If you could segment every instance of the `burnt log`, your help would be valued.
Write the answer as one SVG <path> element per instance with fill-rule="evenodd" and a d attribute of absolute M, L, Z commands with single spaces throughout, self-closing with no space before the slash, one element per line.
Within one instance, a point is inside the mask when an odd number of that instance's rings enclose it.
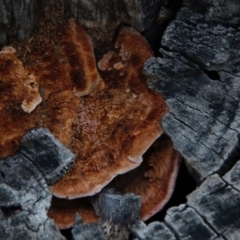
<path fill-rule="evenodd" d="M 226 174 L 221 178 L 217 173 L 210 176 L 201 184 L 199 188 L 192 192 L 187 198 L 187 203 L 169 209 L 163 222 L 158 222 L 152 223 L 147 226 L 142 223 L 136 223 L 132 228 L 132 232 L 135 238 L 140 240 L 147 239 L 157 239 L 156 236 L 164 236 L 164 239 L 191 239 L 198 240 L 203 239 L 239 239 L 240 235 L 240 191 L 236 189 L 235 183 L 240 180 L 240 174 L 239 170 L 240 160 L 239 162 Z"/>
<path fill-rule="evenodd" d="M 238 44 L 239 33 L 236 27 L 240 20 L 238 14 L 240 10 L 240 4 L 236 1 L 225 2 L 217 1 L 194 1 L 185 0 L 183 6 L 174 21 L 170 24 L 163 35 L 162 44 L 167 50 L 160 49 L 162 57 L 150 59 L 145 65 L 145 72 L 148 77 L 148 85 L 164 96 L 169 107 L 169 113 L 165 115 L 162 124 L 165 131 L 171 138 L 177 150 L 185 157 L 187 165 L 192 175 L 197 181 L 201 181 L 208 176 L 214 173 L 223 174 L 232 164 L 231 160 L 236 151 L 239 144 L 240 121 L 239 114 L 240 89 L 239 52 L 234 49 L 239 49 Z M 212 68 L 216 71 L 211 72 Z M 225 12 L 225 8 L 229 10 Z"/>
<path fill-rule="evenodd" d="M 225 67 L 229 66 L 240 60 L 240 30 L 239 26 L 240 22 L 240 5 L 239 1 L 233 0 L 226 1 L 200 0 L 195 1 L 189 0 L 184 0 L 182 8 L 177 14 L 176 18 L 167 28 L 163 36 L 161 43 L 163 46 L 171 51 L 180 52 L 181 54 L 190 58 L 204 68 L 210 70 L 220 70 Z"/>
<path fill-rule="evenodd" d="M 63 144 L 56 140 L 52 134 L 46 129 L 34 129 L 23 137 L 18 152 L 29 159 L 38 169 L 44 176 L 45 180 L 46 180 L 48 185 L 52 185 L 62 178 L 63 176 L 73 165 L 75 157 L 73 153 L 68 150 Z"/>
<path fill-rule="evenodd" d="M 177 239 L 171 231 L 164 223 L 160 222 L 153 222 L 148 225 L 141 221 L 138 221 L 133 225 L 131 229 L 132 233 L 136 240 L 151 240 L 168 239 L 175 240 Z"/>
<path fill-rule="evenodd" d="M 64 239 L 52 220 L 48 219 L 47 215 L 47 211 L 50 207 L 52 195 L 50 190 L 47 184 L 59 179 L 65 172 L 67 167 L 73 163 L 74 155 L 52 136 L 48 130 L 44 129 L 34 129 L 25 135 L 22 140 L 20 147 L 16 154 L 0 160 L 0 231 L 1 239 Z"/>
<path fill-rule="evenodd" d="M 37 0 L 26 1 L 24 0 L 19 1 L 13 0 L 1 0 L 0 3 L 1 7 L 0 12 L 0 24 L 1 28 L 0 33 L 0 44 L 3 44 L 6 40 L 8 36 L 16 36 L 20 42 L 31 36 L 38 25 L 40 11 L 39 10 L 39 1 Z"/>
<path fill-rule="evenodd" d="M 105 234 L 109 240 L 126 240 L 129 238 L 130 228 L 140 217 L 141 199 L 140 197 L 131 193 L 122 195 L 115 193 L 115 190 L 111 189 L 104 189 L 98 194 L 92 197 L 91 201 L 94 207 L 96 213 L 99 217 L 99 223 Z"/>
<path fill-rule="evenodd" d="M 99 47 L 102 44 L 111 43 L 117 30 L 121 24 L 127 24 L 142 32 L 151 27 L 157 20 L 161 5 L 162 5 L 161 0 L 148 1 L 144 0 L 131 1 L 123 0 L 118 1 L 106 0 L 101 0 L 96 2 L 90 1 L 86 2 L 86 1 L 77 0 L 79 1 L 65 1 L 65 8 L 68 16 L 73 18 L 85 27 L 87 28 L 92 38 L 94 45 Z"/>
<path fill-rule="evenodd" d="M 23 0 L 19 1 L 13 0 L 0 0 L 1 9 L 0 10 L 0 45 L 4 44 L 9 37 L 16 37 L 20 42 L 30 37 L 38 27 L 40 19 L 45 19 L 55 24 L 58 19 L 56 18 L 65 16 L 68 18 L 73 18 L 86 28 L 91 37 L 95 47 L 99 50 L 101 47 L 105 47 L 112 43 L 118 28 L 124 24 L 132 26 L 139 31 L 144 33 L 152 45 L 159 45 L 160 37 L 163 31 L 163 27 L 176 11 L 179 6 L 178 0 L 155 0 L 151 1 L 141 0 L 133 0 L 129 1 L 125 0 L 116 1 L 106 0 L 93 1 L 73 0 L 52 0 L 48 1 L 28 0 L 30 1 Z"/>
<path fill-rule="evenodd" d="M 81 215 L 76 214 L 75 217 L 75 222 L 72 230 L 71 231 L 73 240 L 107 240 L 102 230 L 98 224 L 96 223 L 90 223 L 84 224 L 82 218 L 79 216 Z"/>
<path fill-rule="evenodd" d="M 165 50 L 161 50 L 162 57 L 149 60 L 145 67 L 145 71 L 149 79 L 149 86 L 155 89 L 165 97 L 170 111 L 165 117 L 162 123 L 165 132 L 171 137 L 176 148 L 184 157 L 189 170 L 193 177 L 202 185 L 190 195 L 186 204 L 169 210 L 164 222 L 147 225 L 140 223 L 132 228 L 133 235 L 138 239 L 156 239 L 158 235 L 171 239 L 239 239 L 239 175 L 239 162 L 225 175 L 226 170 L 233 164 L 232 157 L 239 145 L 239 80 L 240 75 L 239 52 L 239 22 L 240 4 L 237 0 L 223 1 L 208 0 L 198 1 L 184 0 L 182 8 L 175 19 L 166 30 L 161 43 Z M 20 150 L 16 155 L 8 158 L 9 162 L 3 160 L 0 167 L 1 175 L 0 213 L 1 221 L 0 232 L 4 239 L 34 239 L 38 238 L 43 239 L 47 231 L 48 239 L 61 238 L 58 231 L 50 220 L 47 220 L 46 211 L 49 207 L 50 195 L 46 180 L 50 184 L 58 179 L 61 174 L 61 170 L 57 169 L 57 175 L 51 176 L 51 169 L 45 164 L 39 164 L 38 158 L 32 160 L 27 150 L 23 155 Z M 151 8 L 153 18 L 149 18 L 141 4 L 141 0 L 137 2 L 143 21 L 131 17 L 135 15 L 130 1 L 117 2 L 102 1 L 93 6 L 91 2 L 81 1 L 50 1 L 45 4 L 38 5 L 39 1 L 26 1 L 2 0 L 0 12 L 0 44 L 4 43 L 8 37 L 16 36 L 20 41 L 30 37 L 37 26 L 42 9 L 48 13 L 47 18 L 51 19 L 52 6 L 57 3 L 64 5 L 66 14 L 76 18 L 88 28 L 96 44 L 111 40 L 115 29 L 122 23 L 130 24 L 142 31 L 150 29 L 154 21 L 161 22 L 156 14 L 160 1 L 146 2 Z M 85 7 L 98 14 L 93 25 L 89 24 L 93 15 L 86 12 L 78 13 Z M 117 10 L 109 11 L 109 6 L 118 6 Z M 106 220 L 112 214 L 102 213 L 107 215 Z M 107 10 L 101 15 L 102 9 Z M 119 227 L 113 227 L 114 231 Z M 37 204 L 40 209 L 35 208 Z"/>
<path fill-rule="evenodd" d="M 238 29 L 240 4 L 236 1 L 231 1 L 227 3 L 223 1 L 186 1 L 175 19 L 168 27 L 165 32 L 161 43 L 164 49 L 160 49 L 161 57 L 150 59 L 145 65 L 144 71 L 148 77 L 148 85 L 163 95 L 169 107 L 169 112 L 165 116 L 162 122 L 163 129 L 171 138 L 176 149 L 184 156 L 186 164 L 191 174 L 200 185 L 198 189 L 188 196 L 188 200 L 186 204 L 168 210 L 167 214 L 161 226 L 164 230 L 159 230 L 159 235 L 164 234 L 166 228 L 170 230 L 176 239 L 234 239 L 238 239 L 240 230 L 239 219 L 239 162 L 234 166 L 231 171 L 225 174 L 235 161 L 233 157 L 239 149 L 239 133 L 240 129 L 239 106 L 240 97 L 239 87 L 240 73 L 239 52 L 234 50 L 238 45 L 239 33 Z M 141 234 L 155 236 L 150 226 L 138 225 L 143 227 L 131 229 L 133 234 L 137 239 L 144 239 Z"/>
<path fill-rule="evenodd" d="M 169 107 L 169 112 L 164 117 L 162 123 L 164 130 L 171 138 L 175 147 L 184 157 L 188 168 L 191 174 L 197 181 L 201 181 L 209 175 L 218 172 L 221 174 L 231 165 L 231 157 L 236 150 L 239 144 L 240 118 L 239 102 L 240 100 L 240 78 L 237 70 L 240 65 L 238 64 L 218 72 L 220 79 L 216 81 L 212 79 L 200 69 L 200 67 L 177 53 L 170 53 L 162 50 L 163 58 L 153 58 L 146 63 L 145 67 L 145 71 L 148 76 L 148 82 L 150 87 L 155 89 L 164 96 Z"/>

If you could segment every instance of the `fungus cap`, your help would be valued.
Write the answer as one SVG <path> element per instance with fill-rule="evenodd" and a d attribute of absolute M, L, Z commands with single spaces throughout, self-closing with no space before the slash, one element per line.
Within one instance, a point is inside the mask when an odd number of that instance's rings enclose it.
<path fill-rule="evenodd" d="M 144 160 L 139 167 L 122 175 L 117 176 L 107 187 L 116 189 L 119 193 L 133 193 L 140 196 L 142 200 L 141 213 L 141 219 L 145 221 L 162 209 L 171 197 L 175 184 L 181 160 L 181 156 L 174 148 L 170 138 L 165 135 L 163 135 L 156 140 L 144 156 Z M 85 222 L 97 222 L 98 220 L 93 208 L 90 203 L 90 198 L 82 198 L 71 200 L 54 198 L 49 211 L 49 217 L 53 218 L 56 224 L 62 229 L 70 227 L 74 224 L 74 217 L 75 213 L 79 213 Z"/>
<path fill-rule="evenodd" d="M 127 28 L 123 28 L 119 34 L 117 41 L 124 45 L 124 50 L 130 53 L 128 60 L 124 62 L 123 68 L 114 68 L 113 66 L 121 61 L 120 49 L 110 49 L 107 55 L 102 58 L 105 60 L 100 60 L 102 69 L 101 76 L 105 84 L 103 91 L 97 87 L 94 95 L 89 95 L 84 97 L 79 106 L 77 116 L 73 124 L 72 147 L 76 157 L 75 166 L 60 181 L 51 187 L 53 193 L 56 197 L 72 199 L 92 195 L 98 192 L 113 179 L 116 175 L 125 173 L 139 166 L 142 160 L 142 155 L 150 146 L 162 133 L 162 129 L 160 123 L 162 116 L 167 112 L 167 108 L 162 97 L 152 90 L 148 89 L 142 70 L 144 62 L 152 56 L 152 51 L 144 38 L 137 31 Z M 141 45 L 141 51 L 139 52 L 139 47 Z"/>
<path fill-rule="evenodd" d="M 42 98 L 39 91 L 39 84 L 36 80 L 35 76 L 30 74 L 28 77 L 28 78 L 24 83 L 25 88 L 26 86 L 26 97 L 22 103 L 21 106 L 24 112 L 30 113 L 42 102 Z"/>
<path fill-rule="evenodd" d="M 77 23 L 73 20 L 69 20 L 66 30 L 66 34 L 63 39 L 65 46 L 64 50 L 68 56 L 68 60 L 71 67 L 70 73 L 69 73 L 74 83 L 74 94 L 78 97 L 84 96 L 90 93 L 95 89 L 98 84 L 100 79 L 96 65 L 96 62 L 92 45 L 91 39 L 82 26 Z"/>

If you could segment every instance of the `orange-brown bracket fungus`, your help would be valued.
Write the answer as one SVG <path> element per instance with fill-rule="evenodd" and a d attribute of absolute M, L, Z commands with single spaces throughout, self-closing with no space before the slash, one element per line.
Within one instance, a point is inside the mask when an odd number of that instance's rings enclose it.
<path fill-rule="evenodd" d="M 114 179 L 110 184 L 110 186 L 115 188 L 121 192 L 126 193 L 131 192 L 142 197 L 141 218 L 142 220 L 146 220 L 152 216 L 160 210 L 167 202 L 171 196 L 175 185 L 175 181 L 177 176 L 181 158 L 180 154 L 174 149 L 170 138 L 163 134 L 159 139 L 157 139 L 148 151 L 145 156 L 143 163 L 137 168 L 123 175 L 121 175 Z"/>
<path fill-rule="evenodd" d="M 65 44 L 64 49 L 68 57 L 68 61 L 71 67 L 70 75 L 75 85 L 74 88 L 74 94 L 79 97 L 89 94 L 98 85 L 100 78 L 96 67 L 96 63 L 95 59 L 92 45 L 90 37 L 86 33 L 82 27 L 74 21 L 70 20 L 68 25 L 67 32 L 63 40 Z"/>
<path fill-rule="evenodd" d="M 0 53 L 0 113 L 1 117 L 0 122 L 0 131 L 1 135 L 0 142 L 0 157 L 5 157 L 13 153 L 19 146 L 21 137 L 28 131 L 28 129 L 34 126 L 32 119 L 30 119 L 21 107 L 21 105 L 25 98 L 26 92 L 26 86 L 24 85 L 28 78 L 28 73 L 25 69 L 21 61 L 17 58 L 15 49 L 11 47 L 4 47 Z"/>
<path fill-rule="evenodd" d="M 1 118 L 0 125 L 0 131 L 2 135 L 0 141 L 0 157 L 4 157 L 14 153 L 18 147 L 21 137 L 30 129 L 37 127 L 43 127 L 47 128 L 64 144 L 71 149 L 71 142 L 73 131 L 72 125 L 74 120 L 77 116 L 77 110 L 81 100 L 75 96 L 90 93 L 97 86 L 99 79 L 90 38 L 84 30 L 77 24 L 72 21 L 68 21 L 64 26 L 55 27 L 48 23 L 41 22 L 39 31 L 26 41 L 21 43 L 12 43 L 15 48 L 11 47 L 4 47 L 0 54 L 0 98 L 1 96 L 0 109 Z"/>
<path fill-rule="evenodd" d="M 97 222 L 98 218 L 88 197 L 70 200 L 53 197 L 52 200 L 51 206 L 48 212 L 48 217 L 52 218 L 57 226 L 61 229 L 71 228 L 74 223 L 74 217 L 76 213 L 79 213 L 83 219 L 85 223 L 92 222 Z"/>
<path fill-rule="evenodd" d="M 73 168 L 58 182 L 50 188 L 56 197 L 72 199 L 92 195 L 98 192 L 113 179 L 116 175 L 125 173 L 139 166 L 142 161 L 142 156 L 151 145 L 163 133 L 160 123 L 163 116 L 168 110 L 161 96 L 148 88 L 142 70 L 144 62 L 152 56 L 152 52 L 146 40 L 137 32 L 130 28 L 122 28 L 117 37 L 115 48 L 110 49 L 109 53 L 98 63 L 100 75 L 97 70 L 91 42 L 89 37 L 79 25 L 71 20 L 65 26 L 53 27 L 49 24 L 41 24 L 38 32 L 30 39 L 22 43 L 16 44 L 17 54 L 11 53 L 0 54 L 0 69 L 1 79 L 0 86 L 1 102 L 0 113 L 4 116 L 0 123 L 0 130 L 3 136 L 0 142 L 0 153 L 1 157 L 14 153 L 18 146 L 20 138 L 30 129 L 36 127 L 45 127 L 75 154 L 76 158 Z M 33 89 L 39 98 L 36 103 L 40 103 L 40 97 L 43 104 L 36 104 L 35 109 L 24 112 L 21 106 L 26 98 L 26 88 Z"/>
<path fill-rule="evenodd" d="M 174 149 L 171 140 L 165 135 L 159 137 L 148 150 L 144 156 L 144 160 L 139 167 L 122 175 L 117 176 L 107 187 L 112 187 L 121 193 L 133 193 L 142 197 L 141 214 L 141 219 L 146 220 L 163 208 L 164 206 L 171 196 L 174 188 L 175 182 L 177 176 L 181 158 L 180 154 Z M 53 198 L 52 204 L 48 213 L 49 217 L 53 218 L 58 227 L 62 229 L 67 228 L 72 226 L 74 222 L 74 215 L 76 212 L 80 214 L 85 222 L 96 222 L 98 219 L 90 203 L 90 199 L 86 197 L 87 198 L 80 198 L 72 200 Z M 100 198 L 101 192 L 99 196 Z"/>
<path fill-rule="evenodd" d="M 111 49 L 110 56 L 104 60 L 104 64 L 100 61 L 99 65 L 108 64 L 106 70 L 101 72 L 101 77 L 104 81 L 95 89 L 93 94 L 84 97 L 78 106 L 77 116 L 73 123 L 71 148 L 76 155 L 74 168 L 67 173 L 64 178 L 52 186 L 52 192 L 57 197 L 70 199 L 92 195 L 98 192 L 117 175 L 124 173 L 139 166 L 142 161 L 142 155 L 150 146 L 162 133 L 160 122 L 161 118 L 166 113 L 167 108 L 162 97 L 147 87 L 145 79 L 141 71 L 144 63 L 148 59 L 152 56 L 152 52 L 146 40 L 137 32 L 130 28 L 123 28 L 118 35 L 117 39 L 117 43 L 120 47 L 116 49 Z M 114 67 L 116 63 L 124 65 L 120 68 Z"/>

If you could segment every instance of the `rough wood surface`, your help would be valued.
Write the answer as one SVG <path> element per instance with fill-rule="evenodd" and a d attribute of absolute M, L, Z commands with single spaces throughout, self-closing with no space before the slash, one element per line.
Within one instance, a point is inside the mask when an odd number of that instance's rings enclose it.
<path fill-rule="evenodd" d="M 8 36 L 16 36 L 20 41 L 24 40 L 29 37 L 30 37 L 33 32 L 38 26 L 39 14 L 41 11 L 39 8 L 39 1 L 37 0 L 24 1 L 24 0 L 19 1 L 17 0 L 0 0 L 1 9 L 0 10 L 0 24 L 1 28 L 0 33 L 0 44 L 3 44 Z"/>
<path fill-rule="evenodd" d="M 128 239 L 130 230 L 129 229 L 140 217 L 141 199 L 139 196 L 129 193 L 131 194 L 120 195 L 116 193 L 113 189 L 104 189 L 103 191 L 96 195 L 92 197 L 92 202 L 97 215 L 99 216 L 99 223 L 108 239 L 111 240 L 123 240 Z"/>
<path fill-rule="evenodd" d="M 64 239 L 55 225 L 53 221 L 48 219 L 47 215 L 47 211 L 50 206 L 51 198 L 51 193 L 42 175 L 34 165 L 23 156 L 19 154 L 13 156 L 1 161 L 0 166 L 1 175 L 0 180 L 0 235 L 1 235 L 0 239 L 33 239 Z"/>
<path fill-rule="evenodd" d="M 72 230 L 71 231 L 73 239 L 74 240 L 107 240 L 102 230 L 98 224 L 96 223 L 92 223 L 84 224 L 82 219 L 77 213 L 75 216 L 75 222 Z"/>
<path fill-rule="evenodd" d="M 53 135 L 46 129 L 34 129 L 24 136 L 21 142 L 19 152 L 30 160 L 40 171 L 44 176 L 46 180 L 48 185 L 52 185 L 63 177 L 63 176 L 73 165 L 75 157 L 73 153 L 70 152 L 65 146 L 55 139 Z"/>
<path fill-rule="evenodd" d="M 190 58 L 192 58 L 205 68 L 212 70 L 219 70 L 240 60 L 240 29 L 239 25 L 240 21 L 240 6 L 239 1 L 233 0 L 226 1 L 200 0 L 202 1 L 183 0 L 183 6 L 177 15 L 175 20 L 170 24 L 166 30 L 162 39 L 162 45 L 173 51 L 177 51 Z"/>
<path fill-rule="evenodd" d="M 153 222 L 148 225 L 141 221 L 138 221 L 133 225 L 131 229 L 132 233 L 136 240 L 152 240 L 167 239 L 176 240 L 175 236 L 174 235 L 171 231 L 164 223 L 158 222 Z"/>
<path fill-rule="evenodd" d="M 149 86 L 154 89 L 163 94 L 169 107 L 170 112 L 166 114 L 162 122 L 162 125 L 165 131 L 172 139 L 175 147 L 185 158 L 189 169 L 196 180 L 201 180 L 213 173 L 220 172 L 229 164 L 229 159 L 236 149 L 239 143 L 238 134 L 240 130 L 240 111 L 239 107 L 240 95 L 240 79 L 234 70 L 240 66 L 239 64 L 219 72 L 220 78 L 218 81 L 210 79 L 199 67 L 179 54 L 163 52 L 163 57 L 150 59 L 145 66 L 145 70 L 149 76 Z"/>
<path fill-rule="evenodd" d="M 52 195 L 47 183 L 51 183 L 56 180 L 64 174 L 69 165 L 74 159 L 74 155 L 52 136 L 48 130 L 44 129 L 36 129 L 29 132 L 22 140 L 21 145 L 16 154 L 0 160 L 0 239 L 27 239 L 64 239 L 52 220 L 48 219 L 47 215 L 47 211 L 50 207 Z"/>
<path fill-rule="evenodd" d="M 239 63 L 231 64 L 239 59 L 236 57 L 235 44 L 233 39 L 225 39 L 220 35 L 216 33 L 208 34 L 200 31 L 198 27 L 192 32 L 186 44 L 185 41 L 188 34 L 179 34 L 180 32 L 184 33 L 190 25 L 189 14 L 200 24 L 203 17 L 199 12 L 200 5 L 192 5 L 186 0 L 176 20 L 168 27 L 163 37 L 162 44 L 166 46 L 170 49 L 179 52 L 172 52 L 161 49 L 162 57 L 149 60 L 145 66 L 145 71 L 149 78 L 149 86 L 155 89 L 164 96 L 170 109 L 170 113 L 166 114 L 163 120 L 162 124 L 165 131 L 173 140 L 174 145 L 186 159 L 187 165 L 193 176 L 196 180 L 202 180 L 209 175 L 219 171 L 221 175 L 229 164 L 229 160 L 239 144 L 240 118 L 239 102 L 240 100 L 240 78 Z M 221 18 L 229 18 L 229 14 L 235 15 L 240 7 L 239 3 L 235 2 L 230 5 L 236 7 L 231 9 L 232 12 L 226 15 L 222 12 Z M 212 25 L 204 27 L 211 32 L 217 26 L 221 26 L 218 21 L 220 17 L 216 17 L 216 19 L 210 18 Z M 210 1 L 208 6 L 203 5 L 205 14 L 215 10 L 216 5 L 214 1 Z M 203 51 L 199 48 L 204 45 L 195 39 L 199 39 L 199 36 L 207 37 L 206 41 L 208 48 Z M 203 64 L 205 64 L 207 68 L 222 69 L 214 72 L 215 79 L 212 79 L 211 73 L 204 71 Z M 178 44 L 191 45 L 191 47 L 186 46 L 184 49 L 179 48 Z M 194 7 L 188 15 L 183 14 L 191 8 L 188 6 Z M 217 42 L 211 44 L 213 34 L 216 38 L 213 42 Z M 237 38 L 237 34 L 233 34 L 232 38 Z M 214 44 L 214 51 L 210 50 Z M 229 57 L 223 59 L 221 55 Z M 220 54 L 211 54 L 216 51 Z M 201 56 L 201 63 L 198 61 Z M 222 10 L 224 6 L 220 4 Z M 238 21 L 237 16 L 234 21 Z M 198 17 L 202 16 L 199 21 Z"/>
<path fill-rule="evenodd" d="M 162 42 L 161 57 L 153 58 L 146 63 L 145 68 L 149 85 L 163 95 L 167 102 L 170 111 L 161 122 L 165 131 L 171 138 L 177 150 L 184 156 L 186 164 L 192 176 L 201 184 L 198 189 L 189 195 L 187 203 L 183 205 L 169 209 L 162 225 L 170 230 L 174 236 L 165 239 L 239 239 L 240 227 L 239 181 L 240 177 L 239 162 L 226 174 L 227 169 L 234 164 L 234 154 L 238 151 L 240 126 L 239 110 L 240 92 L 240 68 L 238 46 L 239 31 L 237 25 L 239 21 L 239 13 L 240 5 L 238 1 L 185 1 L 176 18 L 168 27 L 164 34 Z M 149 225 L 132 230 L 134 236 L 138 239 L 144 239 L 141 234 L 154 237 L 154 232 Z M 167 230 L 160 230 L 159 236 Z"/>
<path fill-rule="evenodd" d="M 189 196 L 186 204 L 169 209 L 163 223 L 153 223 L 147 226 L 140 222 L 131 229 L 135 239 L 159 239 L 158 235 L 167 239 L 239 239 L 240 219 L 239 198 L 240 166 L 239 161 L 231 171 L 222 176 L 232 163 L 232 155 L 239 147 L 239 106 L 240 50 L 239 40 L 240 6 L 239 1 L 205 0 L 201 1 L 183 0 L 183 6 L 176 18 L 168 27 L 161 43 L 165 50 L 161 50 L 161 57 L 150 60 L 146 65 L 145 71 L 149 77 L 149 85 L 164 95 L 171 112 L 166 115 L 162 123 L 164 130 L 172 139 L 176 148 L 185 158 L 190 172 L 201 185 Z M 0 218 L 1 222 L 0 229 L 2 239 L 44 239 L 46 232 L 49 239 L 61 239 L 58 231 L 46 217 L 46 210 L 49 206 L 50 194 L 44 179 L 35 166 L 18 154 L 18 159 L 11 157 L 11 166 L 4 161 L 0 162 Z M 26 1 L 0 0 L 0 44 L 3 44 L 7 37 L 16 35 L 19 40 L 27 39 L 36 27 L 38 16 L 37 12 L 42 6 L 37 6 L 38 0 Z M 94 14 L 99 13 L 94 20 L 100 21 L 101 26 L 107 26 L 115 16 L 115 12 L 108 11 L 107 2 L 113 7 L 114 3 L 109 1 L 100 1 L 96 6 Z M 80 20 L 78 6 L 91 9 L 91 2 L 81 1 L 71 1 L 64 5 L 69 16 L 74 15 Z M 122 15 L 117 17 L 125 19 L 125 23 L 130 23 L 126 20 L 136 14 L 131 8 L 131 2 L 122 1 L 118 8 Z M 133 18 L 131 24 L 148 25 L 144 18 L 140 21 Z M 85 17 L 86 26 L 92 26 L 86 16 L 93 17 L 86 12 L 82 13 L 81 17 Z M 112 16 L 101 15 L 98 4 Z M 103 35 L 99 35 L 101 39 L 108 37 L 109 32 L 104 31 Z M 149 4 L 155 12 L 153 4 L 160 1 L 153 1 Z M 98 36 L 98 30 L 92 35 Z M 33 189 L 38 192 L 32 194 Z M 50 9 L 46 3 L 46 9 Z M 139 7 L 141 12 L 141 3 Z"/>
<path fill-rule="evenodd" d="M 122 23 L 127 24 L 131 26 L 140 31 L 143 31 L 149 28 L 157 18 L 160 7 L 162 5 L 161 0 L 151 0 L 153 1 L 139 0 L 133 1 L 126 0 L 114 1 L 110 0 L 90 1 L 86 2 L 86 1 L 77 0 L 79 1 L 65 1 L 65 8 L 68 12 L 67 14 L 75 19 L 88 29 L 95 45 L 99 45 L 101 43 L 111 42 L 116 31 Z"/>
<path fill-rule="evenodd" d="M 240 180 L 239 167 L 240 160 L 227 174 L 225 174 L 222 179 L 218 174 L 214 174 L 208 177 L 200 186 L 200 187 L 193 192 L 188 197 L 188 202 L 177 207 L 170 208 L 167 213 L 163 223 L 152 223 L 147 226 L 142 223 L 135 224 L 132 228 L 132 232 L 135 237 L 140 240 L 147 239 L 154 239 L 155 235 L 160 236 L 167 236 L 162 239 L 186 239 L 190 240 L 205 239 L 240 239 L 240 191 L 230 184 L 233 184 Z M 229 184 L 224 181 L 229 181 Z"/>
<path fill-rule="evenodd" d="M 13 0 L 0 0 L 1 9 L 0 10 L 0 45 L 4 44 L 6 39 L 13 36 L 22 41 L 30 37 L 37 28 L 40 19 L 43 17 L 47 20 L 55 24 L 56 20 L 55 18 L 56 14 L 63 14 L 69 18 L 73 18 L 83 25 L 89 32 L 94 43 L 95 47 L 108 46 L 112 41 L 118 28 L 123 24 L 129 25 L 144 33 L 146 37 L 150 40 L 151 45 L 159 45 L 159 40 L 163 30 L 163 26 L 173 14 L 174 10 L 179 4 L 180 0 L 154 0 L 150 1 L 142 0 L 120 0 L 116 1 L 108 0 L 89 1 L 79 0 L 54 0 L 44 1 L 32 0 L 28 1 L 24 0 L 19 1 Z"/>

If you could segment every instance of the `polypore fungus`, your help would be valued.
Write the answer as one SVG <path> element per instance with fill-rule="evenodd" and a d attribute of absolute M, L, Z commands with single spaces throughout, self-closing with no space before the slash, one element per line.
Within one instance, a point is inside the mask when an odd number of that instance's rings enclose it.
<path fill-rule="evenodd" d="M 114 188 L 121 193 L 133 193 L 142 197 L 141 219 L 146 220 L 163 208 L 164 206 L 171 196 L 175 185 L 175 181 L 177 176 L 181 158 L 180 154 L 174 149 L 171 140 L 165 135 L 163 135 L 156 140 L 144 156 L 144 160 L 139 167 L 122 175 L 117 176 L 107 187 Z M 90 198 L 81 198 L 72 200 L 60 199 L 54 198 L 51 205 L 48 215 L 53 219 L 59 228 L 67 228 L 72 226 L 74 222 L 74 214 L 79 213 L 85 222 L 97 221 L 97 217 L 90 203 Z"/>
<path fill-rule="evenodd" d="M 105 85 L 103 89 L 96 88 L 94 95 L 86 96 L 79 102 L 77 116 L 73 123 L 71 149 L 76 155 L 75 167 L 67 173 L 62 180 L 61 180 L 52 187 L 53 194 L 58 197 L 71 199 L 96 194 L 117 175 L 124 173 L 139 166 L 142 160 L 142 155 L 156 139 L 162 134 L 162 130 L 160 126 L 160 120 L 167 110 L 166 106 L 161 96 L 148 89 L 143 75 L 141 72 L 144 62 L 152 56 L 152 51 L 144 38 L 137 32 L 129 28 L 123 28 L 119 34 L 117 40 L 124 48 L 120 52 L 128 52 L 128 61 L 125 61 L 123 68 L 117 69 L 112 66 L 117 63 L 122 61 L 120 54 L 119 49 L 111 49 L 108 58 L 104 57 L 104 65 L 107 64 L 106 71 L 102 71 L 101 75 Z M 141 46 L 141 51 L 138 50 L 139 46 Z"/>
<path fill-rule="evenodd" d="M 27 114 L 23 112 L 21 108 L 21 104 L 25 97 L 26 91 L 26 87 L 23 85 L 28 78 L 28 73 L 23 66 L 22 62 L 17 58 L 15 49 L 11 47 L 4 47 L 0 53 L 0 95 L 1 99 L 0 104 L 0 113 L 1 117 L 0 122 L 0 130 L 1 134 L 0 143 L 0 157 L 5 157 L 13 153 L 19 146 L 21 137 L 33 126 L 33 121 L 27 117 Z"/>
<path fill-rule="evenodd" d="M 71 67 L 71 69 L 69 73 L 74 84 L 74 94 L 79 97 L 89 94 L 98 84 L 100 78 L 96 67 L 96 63 L 95 59 L 92 45 L 90 37 L 88 35 L 81 26 L 74 21 L 70 20 L 66 29 L 67 34 L 65 34 L 63 39 L 64 45 L 64 51 L 68 57 L 68 61 Z"/>
<path fill-rule="evenodd" d="M 0 131 L 2 135 L 0 142 L 0 157 L 4 157 L 14 153 L 18 147 L 21 137 L 30 129 L 36 127 L 46 127 L 64 144 L 71 149 L 72 124 L 77 115 L 78 104 L 82 101 L 74 95 L 90 93 L 98 83 L 98 71 L 97 71 L 90 38 L 79 25 L 70 20 L 64 27 L 55 28 L 50 24 L 41 24 L 38 32 L 30 39 L 21 43 L 14 43 L 18 52 L 13 47 L 5 47 L 0 53 L 0 93 L 1 97 L 0 108 L 1 119 L 0 124 Z M 37 106 L 43 100 L 44 104 Z M 44 93 L 44 99 L 41 98 Z M 39 93 L 39 85 L 41 91 Z"/>
<path fill-rule="evenodd" d="M 148 151 L 146 155 L 143 163 L 137 168 L 123 175 L 120 175 L 113 180 L 108 186 L 113 187 L 123 193 L 133 192 L 133 193 L 142 197 L 141 217 L 144 221 L 151 217 L 157 212 L 162 209 L 167 202 L 171 196 L 175 186 L 175 182 L 180 164 L 181 157 L 179 153 L 174 149 L 170 138 L 164 135 L 157 139 Z"/>
<path fill-rule="evenodd" d="M 28 113 L 31 113 L 36 107 L 38 105 L 42 102 L 42 98 L 39 91 L 39 84 L 36 80 L 35 76 L 31 75 L 29 75 L 27 80 L 24 83 L 25 88 L 26 86 L 26 97 L 22 103 L 21 106 L 24 111 Z"/>
<path fill-rule="evenodd" d="M 144 38 L 137 32 L 130 28 L 123 28 L 118 35 L 116 44 L 117 48 L 113 48 L 105 58 L 100 79 L 97 71 L 90 39 L 80 26 L 73 21 L 69 21 L 65 27 L 53 28 L 49 25 L 40 25 L 39 32 L 30 39 L 17 45 L 19 50 L 19 55 L 24 64 L 12 53 L 0 54 L 0 72 L 2 81 L 0 87 L 0 91 L 3 96 L 0 111 L 4 116 L 0 123 L 0 130 L 5 136 L 0 142 L 1 148 L 0 156 L 12 154 L 18 145 L 18 140 L 32 127 L 44 127 L 49 129 L 53 135 L 69 148 L 76 156 L 74 167 L 58 182 L 51 187 L 53 194 L 59 197 L 71 199 L 91 195 L 99 191 L 117 175 L 127 172 L 139 166 L 142 161 L 142 156 L 151 145 L 162 133 L 160 122 L 163 115 L 167 112 L 167 108 L 161 96 L 148 88 L 142 70 L 144 62 L 152 56 L 152 51 Z M 21 109 L 21 104 L 25 98 L 26 82 L 30 73 L 36 77 L 38 83 L 44 91 L 44 106 L 38 105 L 35 110 L 27 114 Z M 81 98 L 75 96 L 86 95 Z"/>
<path fill-rule="evenodd" d="M 52 218 L 57 226 L 61 229 L 66 229 L 72 227 L 74 220 L 75 213 L 79 213 L 80 215 L 83 219 L 85 223 L 92 222 L 97 222 L 98 218 L 88 197 L 70 200 L 53 197 L 52 201 L 51 206 L 48 212 L 48 217 Z"/>

